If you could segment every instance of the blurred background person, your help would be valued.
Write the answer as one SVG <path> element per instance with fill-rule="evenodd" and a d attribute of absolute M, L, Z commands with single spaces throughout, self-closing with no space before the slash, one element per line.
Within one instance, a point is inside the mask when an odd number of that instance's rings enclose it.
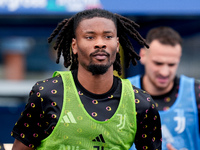
<path fill-rule="evenodd" d="M 175 150 L 173 149 L 182 150 L 199 150 L 200 138 L 199 126 L 200 114 L 200 108 L 196 106 L 200 105 L 200 96 L 199 98 L 200 90 L 200 82 L 199 82 L 193 78 L 182 75 L 180 77 L 176 75 L 179 63 L 181 58 L 182 52 L 182 39 L 178 32 L 171 28 L 162 26 L 151 29 L 148 33 L 146 37 L 146 41 L 150 47 L 149 49 L 141 48 L 139 53 L 141 58 L 140 62 L 144 65 L 145 71 L 144 75 L 138 75 L 128 78 L 134 86 L 141 88 L 149 93 L 152 97 L 156 103 L 161 116 L 162 128 L 162 132 L 163 150 Z"/>

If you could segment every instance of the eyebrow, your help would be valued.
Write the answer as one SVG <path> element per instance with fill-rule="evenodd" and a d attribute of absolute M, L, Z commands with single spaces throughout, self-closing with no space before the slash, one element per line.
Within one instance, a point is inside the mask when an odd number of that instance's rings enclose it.
<path fill-rule="evenodd" d="M 96 32 L 92 31 L 85 31 L 85 33 L 94 34 Z M 108 31 L 103 31 L 103 33 L 112 33 L 114 32 L 110 30 Z"/>
<path fill-rule="evenodd" d="M 165 63 L 155 60 L 153 60 L 154 63 L 165 64 Z M 168 63 L 166 64 L 173 65 L 177 64 L 177 62 L 171 62 L 173 63 Z"/>

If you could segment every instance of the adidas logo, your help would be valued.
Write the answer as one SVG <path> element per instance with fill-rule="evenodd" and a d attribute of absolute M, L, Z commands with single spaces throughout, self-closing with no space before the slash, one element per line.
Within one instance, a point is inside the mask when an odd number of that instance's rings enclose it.
<path fill-rule="evenodd" d="M 99 135 L 95 138 L 91 141 L 97 142 L 100 142 L 105 143 L 105 141 L 102 134 Z"/>
<path fill-rule="evenodd" d="M 77 123 L 72 113 L 70 112 L 69 112 L 65 115 L 64 115 L 61 121 L 63 123 L 75 123 L 76 124 Z"/>

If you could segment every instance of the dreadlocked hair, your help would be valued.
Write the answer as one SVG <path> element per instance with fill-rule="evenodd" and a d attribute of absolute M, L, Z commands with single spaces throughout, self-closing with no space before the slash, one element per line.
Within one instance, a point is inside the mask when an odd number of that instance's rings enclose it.
<path fill-rule="evenodd" d="M 112 20 L 114 23 L 117 29 L 117 35 L 119 39 L 120 44 L 124 51 L 125 60 L 125 67 L 128 68 L 130 64 L 131 61 L 133 65 L 136 65 L 138 59 L 139 61 L 140 57 L 135 51 L 130 40 L 129 40 L 128 36 L 133 39 L 137 41 L 139 44 L 148 48 L 150 48 L 149 47 L 145 41 L 139 33 L 135 28 L 140 26 L 131 20 L 118 14 L 114 14 L 108 11 L 101 9 L 88 9 L 90 10 L 85 10 L 76 14 L 76 15 L 68 19 L 65 19 L 61 22 L 58 25 L 52 33 L 48 39 L 48 43 L 51 43 L 53 39 L 57 36 L 56 41 L 54 47 L 55 50 L 57 50 L 57 58 L 56 63 L 59 63 L 60 58 L 62 53 L 64 60 L 64 65 L 67 69 L 70 65 L 70 70 L 73 70 L 78 68 L 78 56 L 73 54 L 71 47 L 72 39 L 75 38 L 75 33 L 76 29 L 81 21 L 84 19 L 90 19 L 96 17 L 106 18 Z M 120 55 L 118 52 L 116 55 L 116 59 L 113 65 L 113 69 L 117 71 L 120 76 L 122 73 L 121 71 L 122 69 L 120 61 Z"/>

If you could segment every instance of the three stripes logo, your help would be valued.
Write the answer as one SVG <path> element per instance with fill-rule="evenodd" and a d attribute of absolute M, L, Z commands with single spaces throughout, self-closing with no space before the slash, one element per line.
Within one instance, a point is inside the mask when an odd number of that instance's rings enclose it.
<path fill-rule="evenodd" d="M 105 143 L 105 141 L 102 134 L 99 135 L 95 138 L 91 141 L 97 142 L 100 142 Z M 104 150 L 104 147 L 102 146 L 94 146 L 92 147 L 98 150 Z"/>
<path fill-rule="evenodd" d="M 95 138 L 91 141 L 97 142 L 100 142 L 105 143 L 105 141 L 102 134 L 99 135 Z"/>
<path fill-rule="evenodd" d="M 65 115 L 64 115 L 61 121 L 63 123 L 72 123 L 76 124 L 77 123 L 72 113 L 70 112 L 69 112 Z"/>

